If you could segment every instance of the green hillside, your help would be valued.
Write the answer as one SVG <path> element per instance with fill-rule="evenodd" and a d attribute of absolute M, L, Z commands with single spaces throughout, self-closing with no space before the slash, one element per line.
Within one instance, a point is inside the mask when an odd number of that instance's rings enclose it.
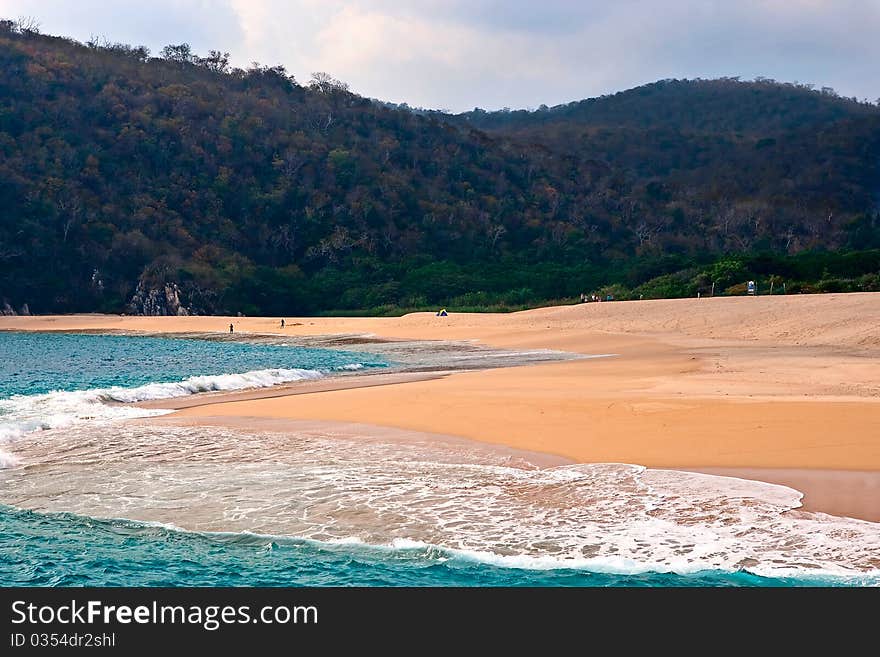
<path fill-rule="evenodd" d="M 328 75 L 297 82 L 281 67 L 230 68 L 221 52 L 200 58 L 181 45 L 151 57 L 146 49 L 23 33 L 8 21 L 0 24 L 0 305 L 40 312 L 97 311 L 171 312 L 291 314 L 336 311 L 389 312 L 438 304 L 475 308 L 522 307 L 615 285 L 619 295 L 691 294 L 711 280 L 733 286 L 741 275 L 782 276 L 808 292 L 830 286 L 866 290 L 875 285 L 880 241 L 880 108 L 789 85 L 724 81 L 664 82 L 616 95 L 538 112 L 449 116 L 394 108 L 357 96 Z"/>

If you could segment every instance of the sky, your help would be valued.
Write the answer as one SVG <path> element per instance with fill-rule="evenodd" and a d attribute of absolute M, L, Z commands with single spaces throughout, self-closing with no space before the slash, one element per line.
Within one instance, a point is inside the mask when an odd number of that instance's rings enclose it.
<path fill-rule="evenodd" d="M 68 36 L 84 42 L 94 36 L 150 48 L 156 55 L 165 44 L 187 42 L 201 55 L 212 49 L 229 52 L 234 65 L 245 67 L 255 61 L 267 65 L 282 64 L 303 84 L 313 72 L 324 71 L 348 83 L 353 91 L 365 96 L 418 107 L 463 111 L 471 109 L 532 108 L 612 93 L 660 79 L 733 76 L 752 79 L 758 76 L 835 88 L 841 95 L 874 101 L 880 98 L 880 0 L 226 0 L 0 0 L 0 18 L 35 17 L 43 33 Z"/>

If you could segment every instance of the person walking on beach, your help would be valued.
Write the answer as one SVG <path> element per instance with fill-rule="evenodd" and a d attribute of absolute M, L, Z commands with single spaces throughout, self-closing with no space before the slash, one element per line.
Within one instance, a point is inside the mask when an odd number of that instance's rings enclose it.
<path fill-rule="evenodd" d="M 232 333 L 234 332 L 234 327 L 232 323 L 230 323 L 229 328 L 229 332 Z"/>
<path fill-rule="evenodd" d="M 285 328 L 285 319 L 282 318 L 280 322 L 280 326 L 282 329 Z"/>

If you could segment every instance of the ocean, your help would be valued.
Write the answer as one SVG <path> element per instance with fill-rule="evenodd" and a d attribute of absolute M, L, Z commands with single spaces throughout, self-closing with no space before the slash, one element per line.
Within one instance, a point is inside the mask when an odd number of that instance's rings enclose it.
<path fill-rule="evenodd" d="M 447 437 L 314 422 L 233 426 L 185 425 L 158 418 L 166 411 L 133 407 L 128 402 L 176 397 L 207 391 L 245 389 L 301 380 L 405 370 L 491 367 L 567 357 L 553 352 L 504 352 L 451 343 L 387 343 L 349 336 L 297 342 L 275 338 L 172 338 L 117 335 L 0 332 L 0 586 L 69 586 L 856 586 L 880 584 L 880 524 L 799 511 L 801 493 L 779 485 L 621 464 L 578 464 Z"/>

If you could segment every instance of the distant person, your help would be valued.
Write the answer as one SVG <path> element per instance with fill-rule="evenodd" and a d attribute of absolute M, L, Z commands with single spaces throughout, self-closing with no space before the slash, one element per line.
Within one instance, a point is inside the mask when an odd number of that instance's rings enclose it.
<path fill-rule="evenodd" d="M 285 328 L 285 320 L 282 318 L 280 322 L 280 326 L 282 330 L 283 329 Z"/>
<path fill-rule="evenodd" d="M 229 328 L 229 333 L 233 333 L 234 331 L 234 327 L 232 323 L 230 323 Z"/>

